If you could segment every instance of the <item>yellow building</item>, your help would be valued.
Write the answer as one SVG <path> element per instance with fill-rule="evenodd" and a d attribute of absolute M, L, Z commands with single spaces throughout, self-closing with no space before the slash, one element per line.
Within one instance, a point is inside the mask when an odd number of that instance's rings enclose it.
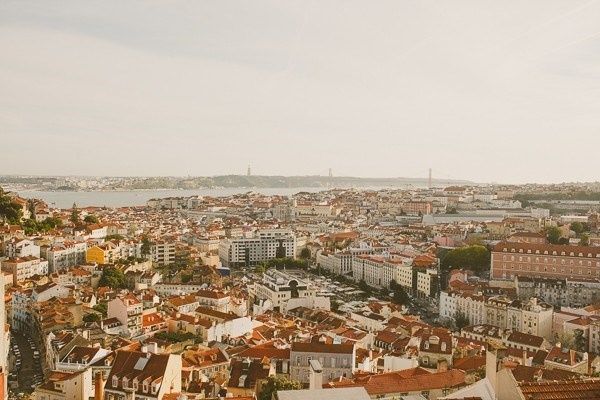
<path fill-rule="evenodd" d="M 108 255 L 105 249 L 101 247 L 96 245 L 91 247 L 87 249 L 86 256 L 86 262 L 89 263 L 105 264 L 108 263 Z"/>
<path fill-rule="evenodd" d="M 111 242 L 106 243 L 101 245 L 95 245 L 87 249 L 86 256 L 86 262 L 89 263 L 105 264 L 113 262 L 118 249 L 118 246 Z"/>

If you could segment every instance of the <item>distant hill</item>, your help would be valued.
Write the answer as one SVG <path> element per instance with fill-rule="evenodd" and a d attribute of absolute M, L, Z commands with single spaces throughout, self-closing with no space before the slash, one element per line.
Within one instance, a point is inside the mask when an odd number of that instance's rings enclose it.
<path fill-rule="evenodd" d="M 243 187 L 254 188 L 280 188 L 323 187 L 397 187 L 409 185 L 418 186 L 427 186 L 427 180 L 420 178 L 368 178 L 346 177 L 306 176 L 256 176 L 234 175 L 226 175 L 210 177 L 189 177 L 183 178 L 165 177 L 132 178 L 122 183 L 125 189 L 193 189 L 207 187 L 215 187 L 238 188 Z M 433 180 L 433 184 L 440 185 L 474 184 L 465 180 Z"/>

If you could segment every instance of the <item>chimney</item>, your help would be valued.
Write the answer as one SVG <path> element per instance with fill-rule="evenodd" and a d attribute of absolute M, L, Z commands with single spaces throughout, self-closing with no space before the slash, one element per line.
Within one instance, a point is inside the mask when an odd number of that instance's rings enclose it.
<path fill-rule="evenodd" d="M 321 363 L 317 360 L 311 360 L 309 364 L 310 364 L 309 387 L 310 390 L 315 390 L 322 389 L 323 383 L 322 368 Z"/>
<path fill-rule="evenodd" d="M 501 363 L 504 357 L 505 353 L 505 349 L 500 345 L 489 343 L 488 342 L 486 352 L 486 377 L 490 383 L 494 391 L 494 394 L 497 394 L 498 390 L 497 381 L 497 374 L 500 369 Z"/>
<path fill-rule="evenodd" d="M 95 384 L 95 390 L 94 399 L 97 400 L 104 400 L 104 383 L 103 376 L 102 372 L 98 372 L 96 373 Z"/>

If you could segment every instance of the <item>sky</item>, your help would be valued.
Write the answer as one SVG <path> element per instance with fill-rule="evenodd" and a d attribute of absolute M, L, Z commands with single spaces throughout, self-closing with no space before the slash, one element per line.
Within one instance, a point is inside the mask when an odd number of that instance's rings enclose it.
<path fill-rule="evenodd" d="M 155 176 L 245 174 L 248 163 L 256 175 L 327 175 L 329 167 L 338 176 L 385 177 L 425 177 L 430 167 L 434 177 L 510 183 L 600 180 L 600 24 L 600 0 L 513 0 L 273 1 L 143 1 L 103 0 L 99 1 L 3 0 L 0 4 L 0 174 Z"/>

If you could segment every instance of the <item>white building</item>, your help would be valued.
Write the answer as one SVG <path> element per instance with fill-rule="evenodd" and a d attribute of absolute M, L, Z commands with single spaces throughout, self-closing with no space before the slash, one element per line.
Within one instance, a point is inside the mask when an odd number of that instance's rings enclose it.
<path fill-rule="evenodd" d="M 138 399 L 163 399 L 167 393 L 181 393 L 181 382 L 182 360 L 180 355 L 170 354 L 157 354 L 128 351 L 120 351 L 116 353 L 116 357 L 105 385 L 105 400 L 111 400 L 128 399 L 134 397 Z"/>
<path fill-rule="evenodd" d="M 92 369 L 85 369 L 83 370 L 74 372 L 56 371 L 51 373 L 46 383 L 36 388 L 33 397 L 36 400 L 87 400 L 94 397 L 94 389 L 92 379 Z"/>
<path fill-rule="evenodd" d="M 153 262 L 159 265 L 169 265 L 175 262 L 176 247 L 175 243 L 171 242 L 163 241 L 159 241 L 152 244 L 150 254 Z"/>
<path fill-rule="evenodd" d="M 296 253 L 296 236 L 290 230 L 284 229 L 274 229 L 270 230 L 257 231 L 253 237 L 228 238 L 221 241 L 219 245 L 219 256 L 224 267 L 255 265 L 268 260 L 276 258 L 294 258 Z"/>
<path fill-rule="evenodd" d="M 287 273 L 273 268 L 268 270 L 263 274 L 262 281 L 256 283 L 249 288 L 249 294 L 255 305 L 254 310 L 255 314 L 259 314 L 267 310 L 271 309 L 284 312 L 288 309 L 288 302 L 297 299 L 305 299 L 312 303 L 317 299 L 315 290 L 308 281 L 301 280 Z"/>
<path fill-rule="evenodd" d="M 87 247 L 86 242 L 69 242 L 65 241 L 65 242 L 54 244 L 50 246 L 41 246 L 41 256 L 47 260 L 48 260 L 49 271 L 53 272 L 85 263 Z"/>
<path fill-rule="evenodd" d="M 44 276 L 48 274 L 48 261 L 32 256 L 26 256 L 24 257 L 6 260 L 2 262 L 3 269 L 12 271 L 13 277 L 13 284 L 15 285 L 35 275 L 40 275 Z"/>
<path fill-rule="evenodd" d="M 534 298 L 525 301 L 517 300 L 511 300 L 503 296 L 487 297 L 479 293 L 473 294 L 465 294 L 442 291 L 440 295 L 439 309 L 441 318 L 454 319 L 458 312 L 464 314 L 469 320 L 470 325 L 476 325 L 487 324 L 495 326 L 501 329 L 507 329 L 541 337 L 552 340 L 553 307 Z"/>
<path fill-rule="evenodd" d="M 26 239 L 14 239 L 5 243 L 5 253 L 8 258 L 21 258 L 29 256 L 40 258 L 40 246 L 36 245 L 32 240 Z"/>
<path fill-rule="evenodd" d="M 316 258 L 318 266 L 319 265 L 324 269 L 337 275 L 347 275 L 352 272 L 353 258 L 353 254 L 349 252 L 341 252 L 335 253 L 319 252 Z"/>
<path fill-rule="evenodd" d="M 406 281 L 405 276 L 407 271 L 411 270 L 410 287 L 412 287 L 412 273 L 411 262 L 410 258 L 392 256 L 370 255 L 359 255 L 353 258 L 352 265 L 353 279 L 356 281 L 364 281 L 370 286 L 378 288 L 389 287 L 392 280 L 394 280 L 400 283 Z"/>
<path fill-rule="evenodd" d="M 142 321 L 143 305 L 133 294 L 128 294 L 123 296 L 115 298 L 108 303 L 107 316 L 109 318 L 116 318 L 126 329 L 131 338 L 140 335 L 142 332 Z"/>

